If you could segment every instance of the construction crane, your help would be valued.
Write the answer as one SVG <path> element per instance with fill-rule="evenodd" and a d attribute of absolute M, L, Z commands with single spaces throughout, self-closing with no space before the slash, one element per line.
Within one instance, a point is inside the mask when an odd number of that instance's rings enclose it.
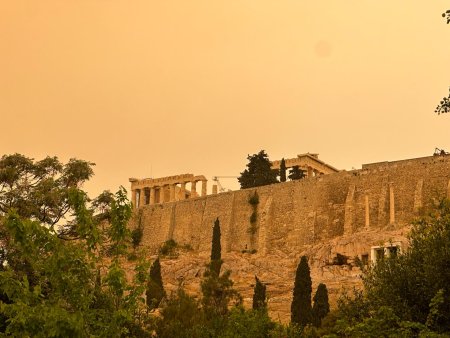
<path fill-rule="evenodd" d="M 220 193 L 221 192 L 225 192 L 226 190 L 231 191 L 230 189 L 225 189 L 221 184 L 219 180 L 219 178 L 239 178 L 236 176 L 213 176 L 212 179 L 217 185 Z"/>
<path fill-rule="evenodd" d="M 445 151 L 445 150 L 437 148 L 435 148 L 435 151 L 433 155 L 436 156 L 442 156 L 449 155 L 450 153 Z"/>

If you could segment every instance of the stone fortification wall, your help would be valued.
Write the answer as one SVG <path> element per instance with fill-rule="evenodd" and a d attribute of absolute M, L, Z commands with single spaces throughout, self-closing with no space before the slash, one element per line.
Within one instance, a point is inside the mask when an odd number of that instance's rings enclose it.
<path fill-rule="evenodd" d="M 435 156 L 402 161 L 377 163 L 366 165 L 360 170 L 347 171 L 251 189 L 229 192 L 170 203 L 142 206 L 135 214 L 135 220 L 140 219 L 144 232 L 142 245 L 155 253 L 164 241 L 172 238 L 180 245 L 187 244 L 194 249 L 175 260 L 163 260 L 163 277 L 167 286 L 174 289 L 181 279 L 188 291 L 198 292 L 202 269 L 209 258 L 213 221 L 219 217 L 222 234 L 222 255 L 225 261 L 224 268 L 233 269 L 232 277 L 247 304 L 251 304 L 252 288 L 255 274 L 268 284 L 269 308 L 272 315 L 284 321 L 289 319 L 290 300 L 296 265 L 303 254 L 308 255 L 314 287 L 322 281 L 327 284 L 333 302 L 343 288 L 362 284 L 359 278 L 361 272 L 355 263 L 355 258 L 370 260 L 375 246 L 381 246 L 388 242 L 397 243 L 404 249 L 407 245 L 406 234 L 411 220 L 442 197 L 450 197 L 450 156 Z M 259 197 L 257 212 L 256 231 L 250 231 L 250 217 L 253 210 L 248 200 L 256 191 Z M 345 263 L 336 261 L 338 253 L 349 258 Z"/>
<path fill-rule="evenodd" d="M 253 249 L 262 254 L 280 250 L 284 252 L 300 252 L 313 245 L 341 236 L 372 229 L 399 229 L 405 226 L 425 207 L 429 206 L 432 202 L 449 194 L 450 158 L 437 156 L 411 160 L 366 165 L 360 170 L 348 171 L 251 189 L 229 192 L 170 203 L 142 206 L 140 210 L 141 223 L 144 227 L 143 245 L 155 250 L 166 240 L 172 239 L 181 244 L 188 244 L 197 251 L 208 251 L 210 247 L 211 229 L 214 220 L 219 216 L 222 232 L 222 245 L 225 252 L 248 250 Z M 255 233 L 251 233 L 249 218 L 253 211 L 247 199 L 256 191 L 259 197 L 258 214 Z"/>

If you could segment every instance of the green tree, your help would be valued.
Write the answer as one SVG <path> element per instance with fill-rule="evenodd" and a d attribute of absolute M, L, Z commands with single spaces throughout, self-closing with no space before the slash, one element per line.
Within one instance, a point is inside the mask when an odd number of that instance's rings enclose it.
<path fill-rule="evenodd" d="M 213 316 L 225 316 L 228 312 L 228 305 L 233 299 L 237 305 L 241 302 L 241 297 L 233 288 L 233 282 L 230 278 L 231 271 L 229 269 L 220 276 L 220 271 L 222 263 L 221 256 L 220 233 L 220 226 L 218 218 L 217 218 L 214 224 L 213 230 L 211 256 L 211 262 L 207 267 L 204 274 L 204 278 L 201 284 L 201 288 L 203 296 L 202 301 L 202 305 L 206 315 L 210 318 Z"/>
<path fill-rule="evenodd" d="M 165 296 L 165 292 L 162 279 L 161 272 L 161 268 L 159 256 L 153 263 L 150 269 L 148 281 L 147 280 L 146 299 L 147 305 L 149 309 L 154 309 L 158 307 Z"/>
<path fill-rule="evenodd" d="M 143 295 L 145 288 L 147 263 L 142 259 L 136 265 L 134 279 L 128 283 L 121 262 L 130 238 L 127 226 L 131 211 L 131 206 L 126 197 L 126 191 L 122 188 L 115 194 L 110 196 L 110 203 L 102 202 L 104 210 L 100 210 L 100 204 L 90 203 L 87 194 L 81 190 L 81 184 L 92 175 L 91 163 L 72 159 L 67 165 L 60 164 L 55 157 L 36 162 L 21 155 L 3 156 L 0 162 L 0 199 L 2 207 L 0 214 L 0 240 L 2 244 L 0 251 L 0 330 L 4 335 L 43 337 L 80 337 L 97 336 L 101 337 L 140 336 L 144 334 L 140 317 L 145 309 Z M 104 266 L 106 261 L 103 255 L 105 246 L 113 246 L 113 258 L 110 266 Z M 104 219 L 97 216 L 107 210 L 111 222 L 106 228 L 101 225 Z M 74 231 L 60 234 L 58 221 L 64 221 L 63 229 Z"/>
<path fill-rule="evenodd" d="M 346 297 L 338 301 L 338 311 L 335 332 L 348 337 L 376 337 L 377 332 L 384 332 L 388 336 L 424 336 L 437 337 L 436 332 L 447 336 L 450 332 L 450 306 L 449 289 L 450 271 L 449 267 L 450 257 L 450 200 L 443 200 L 432 210 L 425 215 L 414 221 L 409 236 L 409 248 L 405 252 L 377 261 L 376 265 L 369 269 L 363 277 L 365 292 L 356 292 L 353 299 Z"/>
<path fill-rule="evenodd" d="M 280 164 L 280 168 L 279 172 L 280 178 L 280 182 L 285 182 L 286 180 L 286 167 L 285 160 L 286 159 L 282 158 Z"/>
<path fill-rule="evenodd" d="M 212 239 L 211 256 L 211 260 L 210 265 L 211 271 L 219 275 L 222 263 L 221 254 L 221 238 L 220 223 L 218 217 L 214 222 Z"/>
<path fill-rule="evenodd" d="M 254 310 L 258 309 L 262 309 L 266 308 L 267 304 L 266 299 L 266 285 L 260 282 L 256 275 L 255 277 L 255 281 L 256 281 L 254 289 L 253 300 L 252 307 Z"/>
<path fill-rule="evenodd" d="M 322 319 L 328 314 L 330 310 L 328 298 L 328 292 L 325 284 L 321 283 L 318 286 L 316 293 L 313 298 L 312 317 L 314 326 L 320 327 Z"/>
<path fill-rule="evenodd" d="M 247 169 L 244 170 L 238 180 L 241 186 L 241 189 L 243 189 L 261 186 L 277 183 L 278 170 L 272 169 L 272 166 L 267 154 L 263 149 L 260 152 L 256 154 L 250 155 L 249 154 L 247 158 L 249 162 L 247 165 Z"/>
<path fill-rule="evenodd" d="M 312 291 L 312 283 L 310 275 L 310 270 L 306 256 L 302 256 L 296 271 L 296 274 L 293 292 L 293 298 L 291 306 L 291 322 L 299 325 L 304 326 L 311 323 L 312 321 L 311 295 Z"/>
<path fill-rule="evenodd" d="M 449 286 L 450 274 L 449 264 L 450 260 L 450 200 L 442 200 L 436 209 L 414 222 L 409 237 L 409 249 L 404 253 L 392 258 L 382 260 L 365 276 L 364 283 L 368 298 L 372 304 L 388 306 L 394 310 L 395 314 L 403 320 L 425 323 L 430 313 L 430 305 L 435 297 L 442 289 L 443 305 L 439 306 L 440 314 L 435 318 L 440 318 L 434 325 L 439 331 L 450 331 L 450 290 Z"/>
<path fill-rule="evenodd" d="M 256 310 L 245 310 L 242 306 L 238 306 L 231 309 L 226 325 L 223 331 L 216 336 L 223 338 L 233 338 L 237 337 L 242 338 L 271 337 L 272 330 L 274 329 L 275 325 L 270 319 L 266 311 Z"/>
<path fill-rule="evenodd" d="M 69 192 L 81 188 L 82 184 L 93 175 L 93 163 L 75 159 L 70 159 L 68 163 L 63 164 L 55 157 L 47 157 L 43 160 L 37 161 L 20 154 L 4 155 L 0 160 L 0 216 L 5 214 L 14 207 L 19 217 L 37 221 L 52 227 L 59 222 L 65 220 L 65 215 L 74 213 L 73 207 L 69 200 Z"/>
<path fill-rule="evenodd" d="M 450 89 L 448 97 L 444 97 L 440 102 L 436 108 L 435 111 L 438 115 L 444 113 L 449 113 L 450 111 Z"/>
<path fill-rule="evenodd" d="M 199 304 L 194 298 L 190 296 L 182 289 L 178 289 L 176 293 L 168 298 L 167 303 L 161 310 L 161 318 L 157 319 L 156 324 L 156 333 L 158 338 L 171 338 L 176 337 L 178 338 L 209 337 L 209 331 L 206 326 L 205 316 Z"/>
<path fill-rule="evenodd" d="M 303 170 L 301 170 L 299 166 L 294 166 L 290 169 L 288 177 L 291 180 L 296 180 L 301 179 L 305 177 L 305 174 Z"/>

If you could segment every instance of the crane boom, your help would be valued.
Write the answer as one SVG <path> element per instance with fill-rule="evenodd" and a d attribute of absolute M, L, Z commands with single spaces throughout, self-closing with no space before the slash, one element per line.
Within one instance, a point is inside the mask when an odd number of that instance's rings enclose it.
<path fill-rule="evenodd" d="M 219 180 L 219 178 L 237 178 L 237 176 L 213 176 L 212 179 L 217 185 L 220 193 L 221 192 L 224 192 L 228 189 L 225 189 L 222 185 Z M 229 188 L 228 191 L 231 191 Z"/>

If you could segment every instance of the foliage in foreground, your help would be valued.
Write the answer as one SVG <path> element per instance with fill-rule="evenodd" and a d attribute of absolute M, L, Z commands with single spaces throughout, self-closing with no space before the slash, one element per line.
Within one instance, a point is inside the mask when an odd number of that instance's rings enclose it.
<path fill-rule="evenodd" d="M 364 278 L 364 291 L 355 291 L 353 297 L 345 296 L 341 299 L 336 317 L 336 324 L 331 331 L 340 336 L 351 337 L 359 337 L 363 334 L 368 337 L 378 337 L 382 331 L 385 336 L 411 337 L 418 336 L 435 337 L 439 336 L 446 337 L 450 336 L 450 283 L 450 200 L 443 200 L 432 212 L 414 222 L 409 238 L 410 244 L 409 250 L 402 254 L 392 258 L 386 258 L 368 271 Z"/>
<path fill-rule="evenodd" d="M 59 238 L 52 229 L 44 226 L 38 221 L 22 218 L 13 208 L 1 219 L 2 259 L 0 274 L 0 301 L 1 327 L 4 334 L 17 336 L 74 337 L 99 336 L 117 337 L 130 334 L 137 335 L 142 333 L 142 326 L 139 320 L 143 307 L 142 293 L 144 289 L 146 276 L 140 273 L 146 264 L 137 264 L 135 279 L 130 285 L 127 281 L 119 260 L 127 246 L 129 233 L 127 223 L 130 212 L 130 207 L 123 188 L 114 197 L 111 207 L 111 224 L 103 238 L 90 210 L 86 208 L 85 194 L 78 190 L 70 190 L 69 195 L 69 203 L 74 203 L 75 219 L 78 233 L 82 233 L 84 240 L 68 241 Z M 102 266 L 98 253 L 101 252 L 102 238 L 113 248 L 110 266 Z"/>

